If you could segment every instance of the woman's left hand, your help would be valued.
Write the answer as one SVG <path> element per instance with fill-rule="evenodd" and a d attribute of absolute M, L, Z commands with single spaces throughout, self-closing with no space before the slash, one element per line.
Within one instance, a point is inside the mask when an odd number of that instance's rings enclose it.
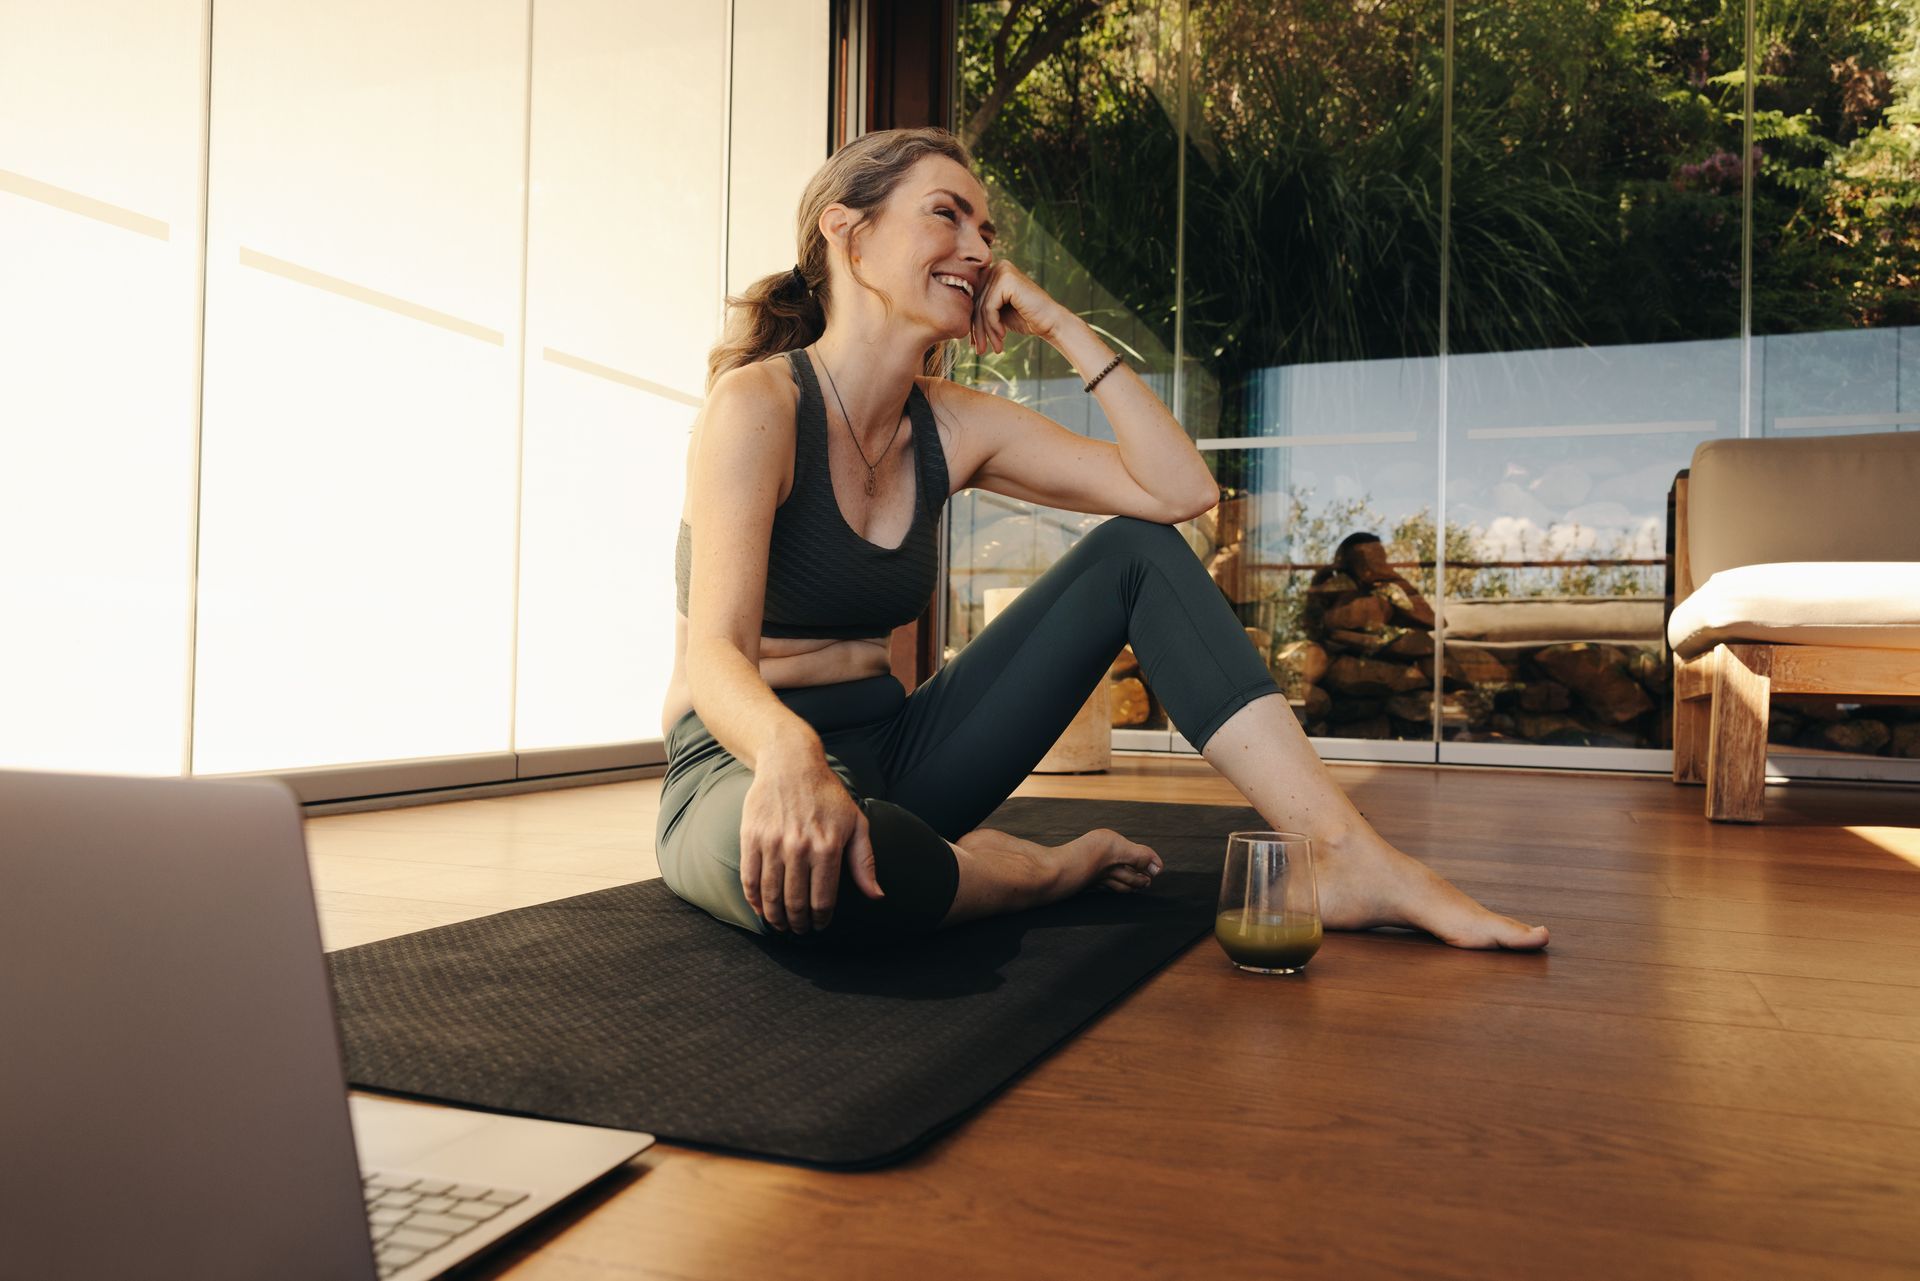
<path fill-rule="evenodd" d="M 1006 333 L 1011 332 L 1049 338 L 1067 310 L 1009 260 L 999 259 L 990 264 L 978 284 L 971 328 L 972 343 L 976 353 L 1004 351 Z"/>

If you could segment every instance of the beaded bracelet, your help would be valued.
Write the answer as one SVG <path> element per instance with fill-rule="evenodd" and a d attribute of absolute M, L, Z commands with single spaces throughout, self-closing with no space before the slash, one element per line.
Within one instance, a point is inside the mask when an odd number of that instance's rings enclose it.
<path fill-rule="evenodd" d="M 1084 384 L 1084 390 L 1090 394 L 1094 386 L 1112 370 L 1122 362 L 1122 357 L 1116 354 L 1110 362 L 1090 380 Z"/>

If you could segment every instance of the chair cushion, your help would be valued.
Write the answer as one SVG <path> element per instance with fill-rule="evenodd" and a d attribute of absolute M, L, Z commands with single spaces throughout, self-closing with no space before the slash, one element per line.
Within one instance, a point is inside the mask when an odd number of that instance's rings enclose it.
<path fill-rule="evenodd" d="M 1691 577 L 1702 585 L 1714 574 L 1739 566 L 1785 562 L 1920 561 L 1920 521 L 1902 518 L 1920 492 L 1920 432 L 1888 432 L 1827 437 L 1708 440 L 1698 445 L 1691 460 L 1687 524 Z"/>
<path fill-rule="evenodd" d="M 1779 562 L 1736 567 L 1717 572 L 1676 607 L 1668 623 L 1668 640 L 1677 655 L 1690 658 L 1722 642 L 1804 644 L 1920 650 L 1920 562 L 1850 561 L 1846 562 Z"/>
<path fill-rule="evenodd" d="M 1446 638 L 1451 641 L 1469 641 L 1488 646 L 1525 646 L 1574 641 L 1625 643 L 1659 647 L 1665 602 L 1657 598 L 1561 597 L 1557 598 L 1449 599 L 1443 606 Z"/>

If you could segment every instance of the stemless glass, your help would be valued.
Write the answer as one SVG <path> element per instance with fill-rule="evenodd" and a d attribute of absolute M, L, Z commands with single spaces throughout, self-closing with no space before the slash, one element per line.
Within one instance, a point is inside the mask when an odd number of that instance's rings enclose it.
<path fill-rule="evenodd" d="M 1272 831 L 1244 831 L 1229 833 L 1215 932 L 1216 940 L 1237 967 L 1254 973 L 1293 974 L 1300 971 L 1321 945 L 1322 933 L 1309 837 L 1302 834 Z"/>

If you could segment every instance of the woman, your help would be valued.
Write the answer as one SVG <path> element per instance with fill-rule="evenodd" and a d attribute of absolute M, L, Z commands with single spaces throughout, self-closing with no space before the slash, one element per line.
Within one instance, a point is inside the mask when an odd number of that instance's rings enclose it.
<path fill-rule="evenodd" d="M 1106 828 L 1053 848 L 977 826 L 1028 775 L 1128 642 L 1175 725 L 1274 827 L 1315 837 L 1320 908 L 1328 929 L 1410 925 L 1461 947 L 1539 949 L 1548 931 L 1490 911 L 1374 833 L 1322 765 L 1237 618 L 1173 524 L 1212 508 L 1218 487 L 1188 436 L 1142 380 L 1080 319 L 994 251 L 987 196 L 962 145 L 943 129 L 870 133 L 839 150 L 811 180 L 800 202 L 798 264 L 733 298 L 733 323 L 710 357 L 709 395 L 695 425 L 677 563 L 681 596 L 674 669 L 662 717 L 668 758 L 656 842 L 663 877 L 676 893 L 722 920 L 759 933 L 856 947 L 1055 900 L 1095 886 L 1137 892 L 1162 869 L 1155 851 Z M 936 585 L 935 523 L 947 497 L 972 486 L 1060 508 L 1108 515 L 924 685 L 909 693 L 890 672 L 888 633 L 919 616 Z M 977 352 L 1003 350 L 1008 332 L 1049 341 L 1091 383 L 1117 442 L 1086 439 L 1015 403 L 936 377 L 939 343 L 967 337 Z"/>

